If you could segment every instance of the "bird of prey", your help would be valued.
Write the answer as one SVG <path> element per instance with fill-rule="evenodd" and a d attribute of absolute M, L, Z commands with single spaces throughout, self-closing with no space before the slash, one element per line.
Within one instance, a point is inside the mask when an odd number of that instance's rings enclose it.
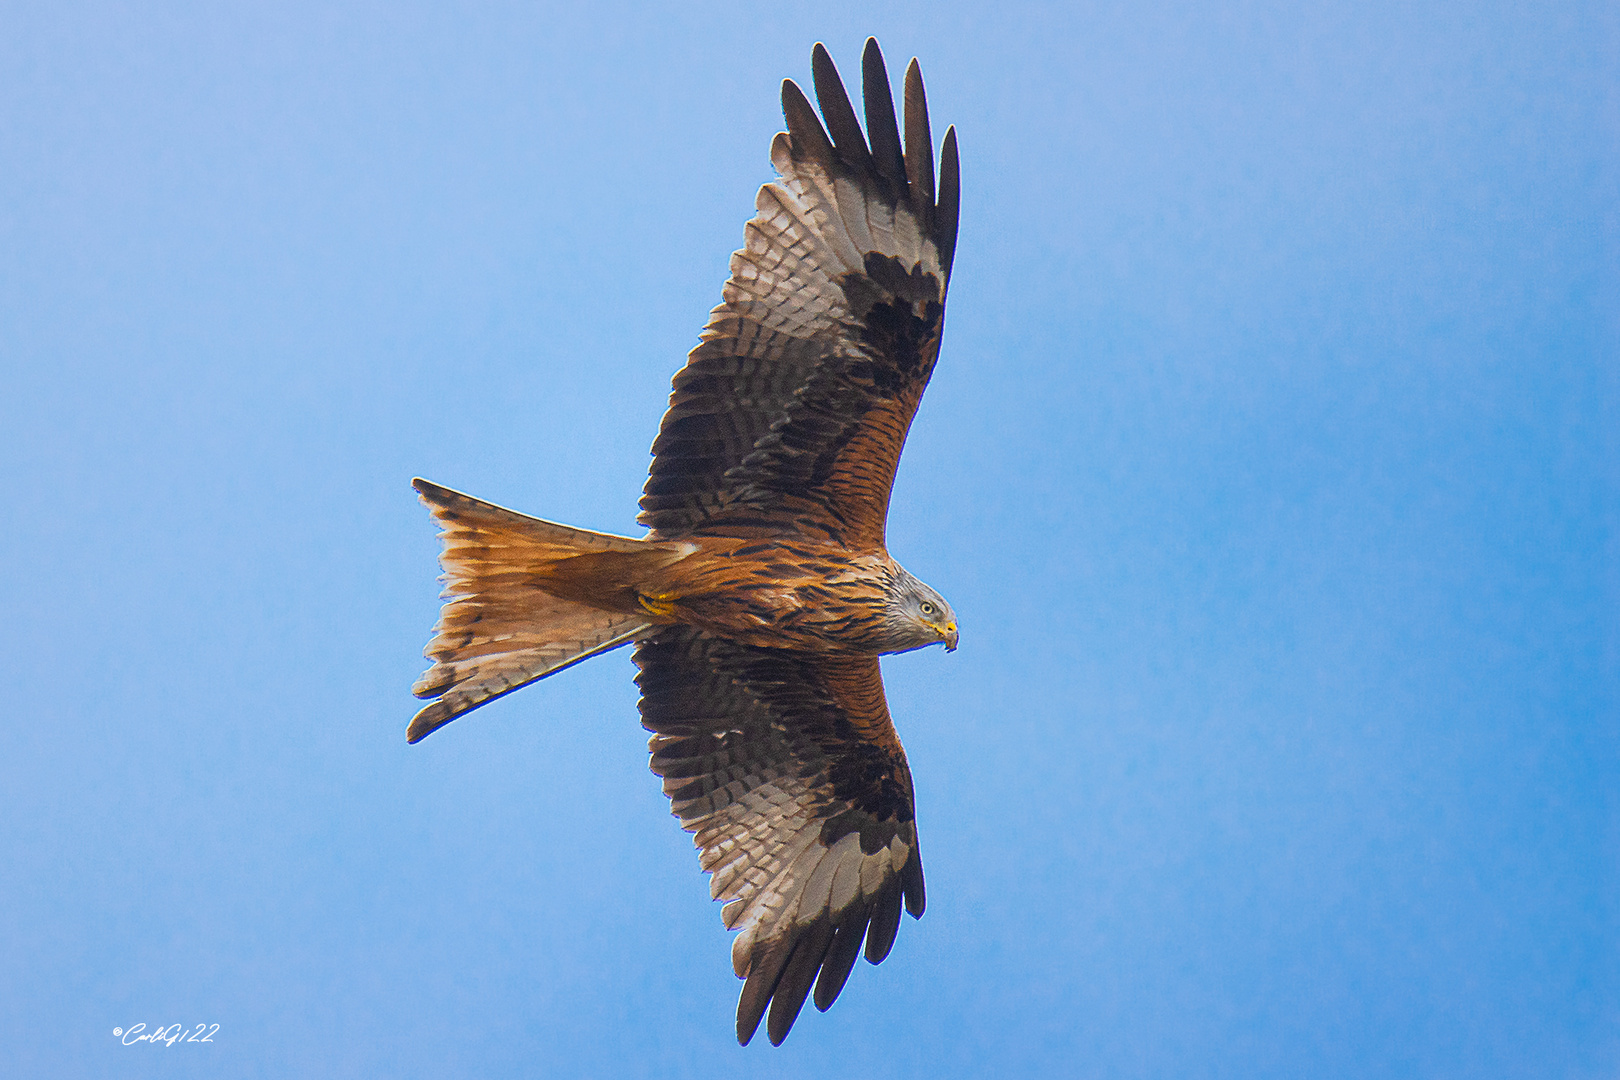
<path fill-rule="evenodd" d="M 744 982 L 737 1013 L 737 1038 L 748 1044 L 769 1007 L 769 1041 L 780 1045 L 809 994 L 822 1011 L 838 996 L 860 952 L 875 965 L 890 952 L 903 907 L 920 918 L 925 902 L 911 775 L 886 705 L 877 657 L 939 643 L 954 650 L 959 632 L 950 604 L 891 557 L 884 542 L 888 504 L 901 448 L 938 355 L 958 223 L 959 165 L 954 128 L 944 134 L 937 179 L 922 79 L 915 58 L 905 72 L 902 139 L 881 51 L 869 38 L 863 57 L 865 136 L 827 49 L 813 49 L 814 86 L 826 127 L 793 80 L 781 86 L 786 126 L 770 146 L 778 181 L 763 186 L 717 305 L 674 383 L 637 517 L 650 531 L 640 540 L 592 532 L 529 517 L 419 479 L 413 484 L 442 530 L 444 602 L 415 695 L 429 699 L 407 729 L 413 743 L 467 711 L 589 657 L 632 643 L 652 767 L 684 828 L 692 833 L 733 940 L 733 969 Z"/>

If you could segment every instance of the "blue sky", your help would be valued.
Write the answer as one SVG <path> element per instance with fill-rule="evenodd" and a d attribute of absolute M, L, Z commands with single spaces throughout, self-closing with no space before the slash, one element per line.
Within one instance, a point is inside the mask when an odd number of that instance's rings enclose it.
<path fill-rule="evenodd" d="M 7 494 L 6 722 L 0 728 L 0 1002 L 8 1076 L 597 1076 L 1600 1077 L 1620 1067 L 1620 222 L 1616 213 L 1620 20 L 1611 4 L 1239 4 L 678 6 L 65 4 L 0 7 L 0 486 Z M 434 532 L 407 484 L 415 474 L 556 520 L 628 533 L 670 376 L 695 341 L 767 168 L 782 76 L 806 81 L 815 40 L 853 73 L 865 35 L 877 34 L 894 70 L 920 57 L 937 132 L 959 126 L 965 194 L 945 347 L 902 463 L 891 519 L 891 550 L 956 606 L 963 647 L 891 658 L 884 679 L 915 776 L 930 905 L 880 968 L 862 964 L 830 1013 L 803 1015 L 784 1047 L 735 1047 L 728 934 L 647 763 L 627 652 L 591 661 L 406 746 L 409 693 L 437 606 Z M 212 1046 L 122 1047 L 113 1027 L 220 1024 Z"/>

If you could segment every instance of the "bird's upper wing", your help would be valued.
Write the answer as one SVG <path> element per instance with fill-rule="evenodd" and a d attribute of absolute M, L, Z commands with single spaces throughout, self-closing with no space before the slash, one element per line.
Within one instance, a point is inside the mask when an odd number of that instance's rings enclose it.
<path fill-rule="evenodd" d="M 639 520 L 662 536 L 812 534 L 862 550 L 882 545 L 891 486 L 905 437 L 937 357 L 958 221 L 958 160 L 954 128 L 945 133 L 936 200 L 933 149 L 919 67 L 911 61 L 904 87 L 905 138 L 902 145 L 884 62 L 875 40 L 868 40 L 863 60 L 866 138 L 825 47 L 815 46 L 812 71 L 826 129 L 796 84 L 784 81 L 783 104 L 788 129 L 772 142 L 772 162 L 782 179 L 761 189 L 722 295 L 685 367 L 678 373 L 657 440 Z"/>
<path fill-rule="evenodd" d="M 839 994 L 865 941 L 865 955 L 874 964 L 887 956 L 897 930 L 902 903 L 914 917 L 924 909 L 923 874 L 916 835 L 910 770 L 889 718 L 876 657 L 821 656 L 745 646 L 684 627 L 670 627 L 636 645 L 643 724 L 651 731 L 651 763 L 685 828 L 694 833 L 714 897 L 727 901 L 722 920 L 739 932 L 732 949 L 735 972 L 745 981 L 736 1017 L 739 1041 L 748 1043 L 769 1005 L 768 1035 L 774 1045 L 784 1039 L 812 986 L 817 1007 L 825 1010 Z"/>

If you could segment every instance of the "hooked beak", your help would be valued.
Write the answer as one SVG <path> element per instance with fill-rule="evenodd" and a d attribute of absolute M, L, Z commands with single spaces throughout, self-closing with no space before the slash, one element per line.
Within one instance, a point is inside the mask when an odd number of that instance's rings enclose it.
<path fill-rule="evenodd" d="M 952 622 L 945 625 L 940 631 L 943 642 L 944 641 L 947 652 L 955 651 L 958 645 L 959 635 L 956 623 Z"/>

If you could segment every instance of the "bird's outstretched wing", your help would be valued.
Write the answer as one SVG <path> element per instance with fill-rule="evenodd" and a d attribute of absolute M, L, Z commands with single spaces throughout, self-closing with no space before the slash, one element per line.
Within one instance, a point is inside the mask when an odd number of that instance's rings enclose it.
<path fill-rule="evenodd" d="M 782 1042 L 814 984 L 814 1002 L 823 1011 L 837 998 L 863 946 L 872 964 L 887 956 L 897 931 L 902 903 L 914 917 L 923 914 L 924 889 L 909 768 L 888 714 L 876 657 L 811 655 L 739 645 L 686 627 L 670 627 L 636 645 L 643 724 L 651 731 L 652 765 L 684 826 L 694 837 L 728 928 L 740 931 L 732 950 L 735 972 L 746 980 L 736 1014 L 739 1042 L 748 1043 L 769 1006 L 768 1034 L 773 1045 Z"/>
<path fill-rule="evenodd" d="M 959 169 L 954 128 L 944 136 L 936 199 L 933 149 L 921 76 L 915 59 L 906 72 L 903 100 L 905 131 L 902 143 L 884 62 L 875 40 L 868 39 L 863 59 L 866 136 L 825 47 L 813 49 L 814 82 L 826 128 L 795 83 L 783 82 L 783 103 L 788 131 L 777 135 L 770 156 L 782 179 L 761 188 L 743 249 L 734 253 L 723 293 L 685 367 L 676 375 L 669 409 L 663 419 L 638 519 L 664 538 L 692 535 L 811 535 L 862 550 L 882 546 L 890 491 L 905 437 L 937 357 L 958 223 Z"/>

